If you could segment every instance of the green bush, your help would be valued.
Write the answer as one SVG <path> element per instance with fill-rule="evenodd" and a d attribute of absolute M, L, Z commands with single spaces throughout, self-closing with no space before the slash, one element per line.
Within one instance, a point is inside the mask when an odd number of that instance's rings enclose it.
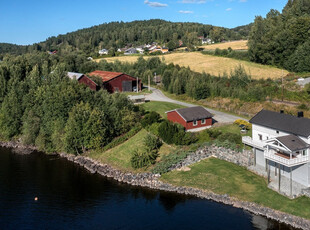
<path fill-rule="evenodd" d="M 145 147 L 146 145 L 146 150 L 150 152 L 155 150 L 158 151 L 162 144 L 161 140 L 157 137 L 153 135 L 149 134 L 143 139 L 145 140 L 143 140 Z"/>
<path fill-rule="evenodd" d="M 202 143 L 209 142 L 211 141 L 210 134 L 209 136 L 208 130 L 205 130 L 203 131 L 198 134 L 198 143 Z"/>
<path fill-rule="evenodd" d="M 161 115 L 154 111 L 151 111 L 151 112 L 145 115 L 141 121 L 141 123 L 144 128 L 160 121 L 161 117 L 159 116 Z"/>
<path fill-rule="evenodd" d="M 187 157 L 190 153 L 189 152 L 179 151 L 181 152 L 172 153 L 163 156 L 160 162 L 156 164 L 157 165 L 153 168 L 152 173 L 158 174 L 162 174 L 168 172 L 171 167 L 176 164 L 180 162 Z"/>
<path fill-rule="evenodd" d="M 151 133 L 156 136 L 159 136 L 158 128 L 159 128 L 160 123 L 153 123 L 153 124 L 147 127 L 147 130 Z"/>
<path fill-rule="evenodd" d="M 175 139 L 174 137 L 179 131 L 176 125 L 173 124 L 173 123 L 166 120 L 159 125 L 158 130 L 159 135 L 162 140 L 168 144 L 173 144 L 175 143 Z"/>
<path fill-rule="evenodd" d="M 213 129 L 207 129 L 206 131 L 212 139 L 215 139 L 223 133 L 219 130 Z"/>
<path fill-rule="evenodd" d="M 154 164 L 158 155 L 157 151 L 150 151 L 150 152 L 145 149 L 146 150 L 136 150 L 133 154 L 130 161 L 131 161 L 131 166 L 136 169 L 149 166 L 152 164 Z"/>
<path fill-rule="evenodd" d="M 229 133 L 224 133 L 220 135 L 217 139 L 217 140 L 222 142 L 226 141 L 236 144 L 242 144 L 242 139 L 240 134 L 232 133 L 227 132 Z"/>

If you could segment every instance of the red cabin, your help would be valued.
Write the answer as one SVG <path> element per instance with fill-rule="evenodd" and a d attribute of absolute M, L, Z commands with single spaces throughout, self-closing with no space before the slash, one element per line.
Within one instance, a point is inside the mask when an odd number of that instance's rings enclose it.
<path fill-rule="evenodd" d="M 181 124 L 186 130 L 198 131 L 208 127 L 212 126 L 212 119 L 213 115 L 208 111 L 204 108 L 200 106 L 195 106 L 197 107 L 191 107 L 178 109 L 166 112 L 167 116 L 167 119 L 172 122 Z"/>
<path fill-rule="evenodd" d="M 137 83 L 137 79 L 124 73 L 119 72 L 99 71 L 98 70 L 93 72 L 89 73 L 89 76 L 94 76 L 98 77 L 102 79 L 103 86 L 107 91 L 111 93 L 118 92 L 131 92 L 136 90 L 137 84 L 139 92 L 141 89 L 141 80 L 138 80 L 138 85 Z"/>

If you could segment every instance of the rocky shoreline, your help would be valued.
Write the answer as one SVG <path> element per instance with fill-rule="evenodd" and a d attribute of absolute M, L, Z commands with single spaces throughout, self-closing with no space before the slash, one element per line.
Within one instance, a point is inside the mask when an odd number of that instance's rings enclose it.
<path fill-rule="evenodd" d="M 264 207 L 252 202 L 240 201 L 226 194 L 222 195 L 216 194 L 212 192 L 188 187 L 180 187 L 165 183 L 159 180 L 160 176 L 159 174 L 145 173 L 139 173 L 137 174 L 129 172 L 125 172 L 116 169 L 106 164 L 103 164 L 88 157 L 80 156 L 76 156 L 64 153 L 59 153 L 59 156 L 80 166 L 92 173 L 97 173 L 103 176 L 114 179 L 120 182 L 126 183 L 131 185 L 144 187 L 187 195 L 192 195 L 204 199 L 206 199 L 232 206 L 237 208 L 241 208 L 254 214 L 263 216 L 291 226 L 295 228 L 306 229 L 310 229 L 310 220 L 284 213 L 270 208 Z M 29 154 L 38 149 L 33 146 L 24 146 L 17 142 L 0 142 L 0 147 L 12 148 L 16 150 L 14 152 L 21 154 Z M 206 149 L 201 153 L 205 153 Z M 197 162 L 197 159 L 193 160 Z"/>
<path fill-rule="evenodd" d="M 180 194 L 191 195 L 204 199 L 210 200 L 233 206 L 237 208 L 241 208 L 254 214 L 264 216 L 282 223 L 293 226 L 295 228 L 306 229 L 310 229 L 310 220 L 284 213 L 270 208 L 264 207 L 252 202 L 240 201 L 228 195 L 221 195 L 211 192 L 193 188 L 187 187 L 180 187 L 165 183 L 159 180 L 160 176 L 161 175 L 149 173 L 140 173 L 136 174 L 128 172 L 124 172 L 116 169 L 106 164 L 103 164 L 92 159 L 87 157 L 70 155 L 63 153 L 58 154 L 64 158 L 77 164 L 83 167 L 92 173 L 97 173 L 103 176 L 109 177 L 121 182 L 136 186 L 146 187 L 148 188 L 171 192 L 176 192 Z"/>

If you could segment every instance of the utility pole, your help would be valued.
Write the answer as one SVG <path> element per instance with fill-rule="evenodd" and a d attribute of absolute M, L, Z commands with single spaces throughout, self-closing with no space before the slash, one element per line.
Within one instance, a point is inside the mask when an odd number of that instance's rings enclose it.
<path fill-rule="evenodd" d="M 150 92 L 150 75 L 148 75 L 148 89 Z"/>

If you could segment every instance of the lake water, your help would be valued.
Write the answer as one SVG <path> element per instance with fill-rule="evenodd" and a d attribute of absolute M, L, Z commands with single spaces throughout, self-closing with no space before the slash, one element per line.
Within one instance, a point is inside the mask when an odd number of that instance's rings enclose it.
<path fill-rule="evenodd" d="M 64 159 L 54 156 L 50 156 L 40 153 L 35 153 L 28 155 L 20 155 L 13 153 L 8 149 L 0 148 L 0 229 L 113 229 L 179 229 L 279 229 L 283 230 L 292 228 L 274 221 L 225 205 L 189 196 L 180 195 L 173 193 L 163 192 L 126 185 L 98 175 L 91 174 L 84 169 Z M 33 199 L 38 196 L 37 202 Z"/>

